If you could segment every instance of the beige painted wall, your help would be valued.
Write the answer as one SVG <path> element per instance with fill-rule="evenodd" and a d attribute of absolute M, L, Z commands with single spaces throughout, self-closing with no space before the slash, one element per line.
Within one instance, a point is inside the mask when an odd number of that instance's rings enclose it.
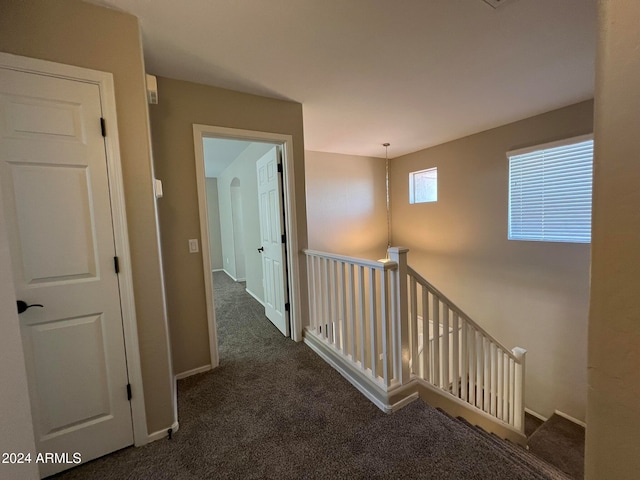
<path fill-rule="evenodd" d="M 376 260 L 385 256 L 387 237 L 385 172 L 385 160 L 377 158 L 308 151 L 305 152 L 309 248 L 316 250 Z"/>
<path fill-rule="evenodd" d="M 209 231 L 209 244 L 211 259 L 211 264 L 212 270 L 218 270 L 223 268 L 220 217 L 218 193 L 218 182 L 216 178 L 206 178 L 206 185 L 207 202 Z"/>
<path fill-rule="evenodd" d="M 150 148 L 143 59 L 137 18 L 130 15 L 75 0 L 3 0 L 0 10 L 0 50 L 6 52 L 104 71 L 111 72 L 114 78 L 120 144 L 133 271 L 134 286 L 148 430 L 152 432 L 169 428 L 174 421 L 173 394 L 166 319 L 153 187 L 153 174 Z"/>
<path fill-rule="evenodd" d="M 640 471 L 640 338 L 640 281 L 638 275 L 640 260 L 640 89 L 640 29 L 640 2 L 633 0 L 599 1 L 600 12 L 595 107 L 595 152 L 591 297 L 589 321 L 589 383 L 586 452 L 586 479 L 636 479 Z"/>
<path fill-rule="evenodd" d="M 292 135 L 295 166 L 295 199 L 297 211 L 297 236 L 300 248 L 307 246 L 307 233 L 304 185 L 304 149 L 302 113 L 301 104 L 246 94 L 188 82 L 158 77 L 159 104 L 150 106 L 155 165 L 158 178 L 163 179 L 164 197 L 159 205 L 160 220 L 174 367 L 176 374 L 209 364 L 209 352 L 202 259 L 200 254 L 188 254 L 187 242 L 188 238 L 200 238 L 192 124 L 194 123 Z M 306 280 L 301 286 L 303 316 L 307 313 Z M 301 279 L 306 279 L 306 266 L 303 255 L 298 254 Z"/>
<path fill-rule="evenodd" d="M 589 296 L 590 245 L 580 244 L 507 241 L 508 209 L 508 162 L 505 153 L 510 150 L 585 134 L 592 132 L 592 102 L 589 101 L 481 133 L 391 160 L 392 222 L 393 244 L 409 247 L 409 263 L 440 289 L 501 342 L 511 348 L 517 346 L 527 349 L 526 406 L 547 417 L 557 409 L 581 420 L 586 416 L 586 373 L 587 315 Z M 408 183 L 409 172 L 438 166 L 438 202 L 410 205 Z"/>
<path fill-rule="evenodd" d="M 239 189 L 242 208 L 243 243 L 246 289 L 260 300 L 264 301 L 263 275 L 262 256 L 257 250 L 261 245 L 260 224 L 260 216 L 256 167 L 256 163 L 267 151 L 276 148 L 272 145 L 253 142 L 219 175 L 219 196 L 222 237 L 222 254 L 225 268 L 229 274 L 240 280 L 238 272 L 233 268 L 235 251 L 235 243 L 233 233 L 231 205 L 231 184 L 234 179 L 238 179 L 240 183 Z"/>

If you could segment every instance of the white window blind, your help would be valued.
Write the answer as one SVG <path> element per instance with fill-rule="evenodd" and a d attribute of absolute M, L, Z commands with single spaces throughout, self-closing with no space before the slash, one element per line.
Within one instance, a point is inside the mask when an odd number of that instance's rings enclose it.
<path fill-rule="evenodd" d="M 569 140 L 560 145 L 554 144 L 539 147 L 534 150 L 509 152 L 509 221 L 508 238 L 512 240 L 527 240 L 557 242 L 590 243 L 591 235 L 592 179 L 593 169 L 593 139 L 581 137 L 580 139 Z"/>
<path fill-rule="evenodd" d="M 410 203 L 412 204 L 416 203 L 435 202 L 437 201 L 437 167 L 409 173 L 409 185 Z"/>

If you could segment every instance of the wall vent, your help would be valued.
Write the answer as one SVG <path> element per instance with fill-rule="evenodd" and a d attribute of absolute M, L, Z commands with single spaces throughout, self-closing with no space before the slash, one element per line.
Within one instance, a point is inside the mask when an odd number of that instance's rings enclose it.
<path fill-rule="evenodd" d="M 491 7 L 495 9 L 502 6 L 507 3 L 510 3 L 511 0 L 482 0 L 487 4 L 491 6 Z"/>

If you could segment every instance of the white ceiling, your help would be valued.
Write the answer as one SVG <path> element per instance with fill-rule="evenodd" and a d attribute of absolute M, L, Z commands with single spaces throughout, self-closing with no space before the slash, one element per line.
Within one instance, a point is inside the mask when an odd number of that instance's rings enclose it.
<path fill-rule="evenodd" d="M 203 148 L 205 168 L 205 176 L 211 178 L 216 178 L 252 143 L 246 141 L 222 139 L 218 138 L 203 138 Z"/>
<path fill-rule="evenodd" d="M 150 73 L 303 103 L 305 148 L 311 150 L 384 157 L 383 142 L 390 142 L 389 157 L 394 157 L 593 97 L 596 39 L 596 0 L 512 0 L 496 10 L 479 0 L 191 0 L 93 0 L 98 3 L 127 11 L 140 18 L 147 69 Z"/>

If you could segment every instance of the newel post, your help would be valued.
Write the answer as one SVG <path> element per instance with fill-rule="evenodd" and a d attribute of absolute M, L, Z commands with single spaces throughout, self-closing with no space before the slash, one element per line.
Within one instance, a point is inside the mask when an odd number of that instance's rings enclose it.
<path fill-rule="evenodd" d="M 397 269 L 394 273 L 394 277 L 393 281 L 395 294 L 392 300 L 393 309 L 394 333 L 393 338 L 394 370 L 401 385 L 409 382 L 410 378 L 410 360 L 409 321 L 408 317 L 407 256 L 409 249 L 404 247 L 392 247 L 388 249 L 389 259 L 397 264 Z"/>
<path fill-rule="evenodd" d="M 525 417 L 525 363 L 527 350 L 519 347 L 515 347 L 512 352 L 519 363 L 515 363 L 515 377 L 514 414 L 514 427 L 524 433 Z"/>

